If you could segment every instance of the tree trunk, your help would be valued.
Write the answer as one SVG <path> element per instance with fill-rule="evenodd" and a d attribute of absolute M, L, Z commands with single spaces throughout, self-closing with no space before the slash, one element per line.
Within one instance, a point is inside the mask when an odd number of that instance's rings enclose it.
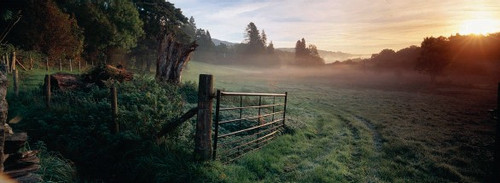
<path fill-rule="evenodd" d="M 157 64 L 156 73 L 156 77 L 155 77 L 158 82 L 165 82 L 177 84 L 181 83 L 181 73 L 184 67 L 190 59 L 191 54 L 195 50 L 198 45 L 194 42 L 186 45 L 176 41 L 172 34 L 168 34 L 163 36 L 159 42 Z"/>

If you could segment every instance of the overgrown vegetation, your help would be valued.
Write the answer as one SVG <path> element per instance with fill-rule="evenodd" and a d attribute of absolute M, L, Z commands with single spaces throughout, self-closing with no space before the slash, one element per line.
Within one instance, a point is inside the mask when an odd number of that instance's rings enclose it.
<path fill-rule="evenodd" d="M 109 89 L 94 87 L 87 91 L 54 92 L 50 109 L 46 108 L 42 93 L 41 86 L 21 92 L 22 98 L 13 101 L 13 94 L 9 95 L 10 101 L 9 115 L 13 117 L 17 116 L 22 118 L 22 122 L 14 125 L 14 129 L 27 131 L 33 141 L 43 141 L 48 149 L 60 153 L 66 158 L 73 162 L 78 170 L 78 177 L 83 180 L 128 181 L 174 180 L 175 179 L 182 180 L 187 177 L 176 178 L 172 175 L 185 174 L 181 171 L 190 171 L 195 167 L 191 159 L 193 128 L 191 123 L 187 123 L 165 137 L 157 139 L 156 135 L 163 125 L 181 115 L 188 104 L 182 101 L 196 102 L 191 97 L 196 90 L 192 82 L 180 86 L 157 84 L 154 80 L 142 77 L 126 83 L 115 83 L 119 93 L 119 114 L 120 132 L 116 134 L 111 133 L 112 122 L 110 112 Z M 162 173 L 150 170 L 155 166 L 166 166 L 170 171 Z M 187 163 L 183 167 L 174 167 L 173 161 Z M 55 172 L 47 171 L 41 171 L 49 176 Z M 170 163 L 166 165 L 160 163 L 166 161 Z M 48 160 L 53 158 L 47 155 Z M 165 171 L 165 167 L 160 169 Z M 42 155 L 42 159 L 46 156 Z M 167 160 L 163 160 L 166 156 Z"/>

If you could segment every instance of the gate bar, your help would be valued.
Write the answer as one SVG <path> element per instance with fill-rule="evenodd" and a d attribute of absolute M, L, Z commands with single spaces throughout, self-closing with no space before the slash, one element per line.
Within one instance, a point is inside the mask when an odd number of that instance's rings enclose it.
<path fill-rule="evenodd" d="M 219 90 L 217 90 L 216 98 L 217 100 L 216 106 L 215 127 L 214 137 L 213 150 L 213 160 L 217 159 L 216 158 L 218 136 L 219 122 L 219 114 L 221 99 L 221 91 Z"/>
<path fill-rule="evenodd" d="M 282 96 L 282 97 L 286 96 L 286 91 L 284 94 L 274 93 L 252 93 L 236 92 L 221 92 L 221 95 L 224 96 Z"/>

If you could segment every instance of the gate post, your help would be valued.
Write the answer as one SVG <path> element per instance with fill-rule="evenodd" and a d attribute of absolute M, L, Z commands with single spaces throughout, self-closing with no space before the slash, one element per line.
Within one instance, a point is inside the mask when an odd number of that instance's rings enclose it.
<path fill-rule="evenodd" d="M 497 102 L 496 115 L 496 121 L 497 119 L 496 128 L 495 147 L 495 179 L 497 179 L 493 181 L 498 182 L 500 181 L 500 174 L 499 176 L 500 170 L 500 140 L 500 116 L 500 82 L 498 83 L 497 96 Z"/>
<path fill-rule="evenodd" d="M 212 156 L 211 135 L 212 137 L 212 113 L 213 109 L 212 100 L 214 94 L 213 81 L 213 76 L 206 74 L 202 74 L 199 76 L 198 101 L 198 108 L 196 128 L 195 139 L 195 148 L 194 150 L 195 160 L 204 161 L 209 160 Z"/>

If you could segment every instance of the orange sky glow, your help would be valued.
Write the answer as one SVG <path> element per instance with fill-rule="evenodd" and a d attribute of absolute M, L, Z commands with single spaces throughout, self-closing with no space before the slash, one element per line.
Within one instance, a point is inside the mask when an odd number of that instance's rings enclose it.
<path fill-rule="evenodd" d="M 297 40 L 304 37 L 308 43 L 315 44 L 319 49 L 364 54 L 376 53 L 385 48 L 397 50 L 412 45 L 419 45 L 425 36 L 449 36 L 457 33 L 464 34 L 485 34 L 495 32 L 500 32 L 500 0 L 423 0 L 417 1 L 395 0 L 322 0 L 307 1 L 301 0 L 261 0 L 257 1 L 251 0 L 168 0 L 182 10 L 187 17 L 194 16 L 198 28 L 209 29 L 213 38 L 239 43 L 244 40 L 243 32 L 249 22 L 254 22 L 260 30 L 265 29 L 269 41 L 273 41 L 275 47 L 294 47 Z"/>

